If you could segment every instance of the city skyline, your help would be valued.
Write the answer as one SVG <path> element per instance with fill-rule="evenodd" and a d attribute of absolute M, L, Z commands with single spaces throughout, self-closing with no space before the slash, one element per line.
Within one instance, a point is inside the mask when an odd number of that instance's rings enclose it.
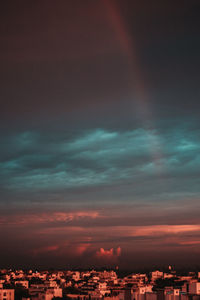
<path fill-rule="evenodd" d="M 200 143 L 199 101 L 200 5 L 197 0 L 179 1 L 125 1 L 113 0 L 91 1 L 35 1 L 31 3 L 22 0 L 3 3 L 0 13 L 1 66 L 0 157 L 0 267 L 61 268 L 65 266 L 85 268 L 106 266 L 127 269 L 131 268 L 174 265 L 180 267 L 197 267 L 200 250 Z"/>

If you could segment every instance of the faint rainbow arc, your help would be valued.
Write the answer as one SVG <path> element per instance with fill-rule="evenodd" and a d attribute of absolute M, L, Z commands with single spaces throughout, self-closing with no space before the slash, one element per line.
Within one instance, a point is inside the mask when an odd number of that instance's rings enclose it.
<path fill-rule="evenodd" d="M 103 1 L 108 18 L 109 19 L 119 41 L 121 47 L 128 60 L 130 76 L 130 88 L 132 95 L 135 99 L 137 113 L 144 126 L 145 126 L 147 120 L 152 128 L 155 128 L 153 113 L 149 106 L 148 99 L 149 98 L 148 93 L 145 82 L 141 67 L 139 63 L 139 56 L 136 50 L 135 42 L 133 42 L 133 37 L 130 37 L 127 30 L 123 20 L 116 6 L 116 2 L 109 0 L 103 0 Z M 161 143 L 158 136 L 154 135 L 153 138 L 150 134 L 149 137 L 150 150 L 152 157 L 153 161 L 157 167 L 157 171 L 161 171 L 163 168 L 163 163 L 161 167 L 160 161 L 163 157 L 161 149 Z"/>

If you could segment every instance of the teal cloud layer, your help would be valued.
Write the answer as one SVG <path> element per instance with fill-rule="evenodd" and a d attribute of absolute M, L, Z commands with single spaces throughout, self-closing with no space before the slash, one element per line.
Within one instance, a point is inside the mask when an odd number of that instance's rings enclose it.
<path fill-rule="evenodd" d="M 106 187 L 121 186 L 123 191 L 127 188 L 127 200 L 130 193 L 146 198 L 151 190 L 151 197 L 157 194 L 161 197 L 171 197 L 184 194 L 189 197 L 197 197 L 200 192 L 198 174 L 200 175 L 200 131 L 194 126 L 179 124 L 174 127 L 161 130 L 138 128 L 131 130 L 110 130 L 99 128 L 72 133 L 61 131 L 50 133 L 31 131 L 22 132 L 2 139 L 0 170 L 1 189 L 16 192 L 47 192 L 73 190 Z"/>

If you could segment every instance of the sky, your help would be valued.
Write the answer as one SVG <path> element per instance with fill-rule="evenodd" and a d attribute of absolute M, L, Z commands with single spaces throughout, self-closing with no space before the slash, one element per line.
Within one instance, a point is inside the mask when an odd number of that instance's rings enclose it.
<path fill-rule="evenodd" d="M 199 265 L 200 245 L 200 123 L 199 119 L 200 75 L 200 0 L 125 0 L 71 0 L 67 1 L 37 0 L 31 1 L 15 0 L 1 2 L 0 17 L 0 77 L 1 81 L 0 98 L 1 103 L 0 118 L 0 267 L 62 268 L 116 267 L 130 269 L 147 267 L 151 268 L 171 265 L 175 267 L 195 267 Z"/>

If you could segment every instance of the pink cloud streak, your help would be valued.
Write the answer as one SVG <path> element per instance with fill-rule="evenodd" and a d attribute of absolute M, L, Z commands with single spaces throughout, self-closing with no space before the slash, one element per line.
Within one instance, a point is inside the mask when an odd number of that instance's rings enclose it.
<path fill-rule="evenodd" d="M 65 212 L 61 212 L 57 211 L 59 212 L 40 213 L 34 214 L 33 213 L 29 214 L 25 214 L 23 215 L 21 214 L 13 216 L 14 215 L 10 216 L 9 215 L 0 217 L 0 224 L 3 225 L 23 225 L 28 224 L 26 225 L 33 224 L 40 224 L 54 222 L 69 222 L 75 220 L 79 220 L 84 218 L 88 218 L 95 219 L 99 217 L 100 217 L 99 212 L 97 211 L 89 211 Z"/>

